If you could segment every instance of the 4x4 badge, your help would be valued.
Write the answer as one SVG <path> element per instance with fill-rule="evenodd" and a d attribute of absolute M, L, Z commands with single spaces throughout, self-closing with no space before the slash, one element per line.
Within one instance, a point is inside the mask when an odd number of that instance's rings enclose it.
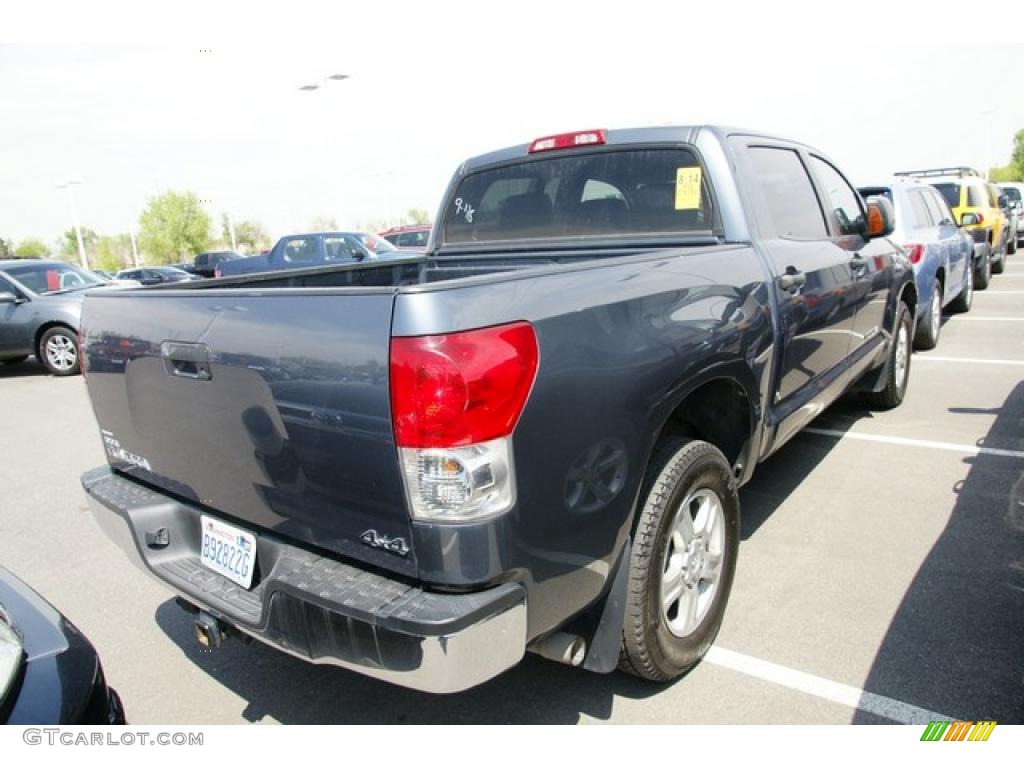
<path fill-rule="evenodd" d="M 409 548 L 404 538 L 397 537 L 392 538 L 379 534 L 375 529 L 369 529 L 361 535 L 360 540 L 371 547 L 381 549 L 398 555 L 404 557 L 408 554 Z"/>

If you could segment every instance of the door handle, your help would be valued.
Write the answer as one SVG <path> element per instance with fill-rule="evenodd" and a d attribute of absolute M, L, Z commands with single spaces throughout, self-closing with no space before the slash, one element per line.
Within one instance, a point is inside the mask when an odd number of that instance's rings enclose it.
<path fill-rule="evenodd" d="M 779 276 L 778 280 L 778 284 L 781 290 L 793 293 L 797 292 L 800 288 L 806 284 L 806 274 L 791 266 L 786 268 L 786 272 Z"/>
<path fill-rule="evenodd" d="M 212 379 L 209 357 L 209 348 L 202 344 L 164 341 L 161 345 L 161 355 L 164 362 L 165 368 L 170 375 L 185 378 L 206 381 Z"/>
<path fill-rule="evenodd" d="M 849 263 L 854 272 L 861 273 L 867 270 L 868 262 L 859 253 L 855 253 L 851 258 Z"/>

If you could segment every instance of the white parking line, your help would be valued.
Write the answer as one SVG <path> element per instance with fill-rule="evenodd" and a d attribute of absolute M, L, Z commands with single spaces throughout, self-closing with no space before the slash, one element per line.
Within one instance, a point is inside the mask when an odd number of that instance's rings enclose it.
<path fill-rule="evenodd" d="M 997 290 L 987 289 L 978 293 L 977 296 L 1006 295 L 1019 295 L 1024 294 L 1024 290 Z"/>
<path fill-rule="evenodd" d="M 994 321 L 1001 322 L 1005 321 L 1016 322 L 1024 322 L 1024 317 L 1012 317 L 990 316 L 983 316 L 971 314 L 971 315 L 958 316 L 955 321 L 959 323 L 965 320 L 978 321 Z"/>
<path fill-rule="evenodd" d="M 956 718 L 931 711 L 894 699 L 769 662 L 719 647 L 714 645 L 706 654 L 705 661 L 772 683 L 880 716 L 904 724 L 926 724 L 934 720 L 951 721 Z"/>
<path fill-rule="evenodd" d="M 1019 360 L 1005 359 L 974 358 L 942 356 L 929 354 L 915 354 L 913 358 L 914 362 L 924 361 L 954 363 L 989 365 L 997 365 L 1024 366 L 1024 361 Z"/>
<path fill-rule="evenodd" d="M 982 447 L 965 444 L 959 444 L 870 434 L 808 427 L 804 432 L 841 439 L 848 439 L 924 448 L 929 448 L 954 452 L 967 455 L 992 455 L 1024 459 L 1024 451 Z"/>

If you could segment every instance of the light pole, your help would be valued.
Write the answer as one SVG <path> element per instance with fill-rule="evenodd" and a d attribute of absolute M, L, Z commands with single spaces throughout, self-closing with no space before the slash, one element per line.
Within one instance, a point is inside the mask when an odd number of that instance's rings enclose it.
<path fill-rule="evenodd" d="M 129 233 L 131 244 L 133 256 L 133 266 L 138 268 L 139 264 L 138 252 L 135 235 L 133 230 L 129 227 Z"/>
<path fill-rule="evenodd" d="M 78 221 L 78 217 L 72 189 L 74 185 L 81 184 L 83 180 L 76 178 L 71 178 L 57 182 L 57 188 L 67 188 L 73 224 L 75 230 L 81 265 L 84 269 L 88 269 L 88 265 L 82 236 Z"/>
<path fill-rule="evenodd" d="M 230 212 L 225 212 L 226 217 L 232 246 L 232 250 L 237 252 L 237 247 L 235 231 L 232 218 Z"/>

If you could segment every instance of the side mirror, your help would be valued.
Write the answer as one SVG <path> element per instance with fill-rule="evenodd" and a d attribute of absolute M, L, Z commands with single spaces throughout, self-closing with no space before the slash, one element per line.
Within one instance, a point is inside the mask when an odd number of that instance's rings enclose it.
<path fill-rule="evenodd" d="M 977 214 L 973 213 L 964 213 L 961 219 L 961 227 L 965 227 L 972 226 L 979 224 L 980 220 Z"/>
<path fill-rule="evenodd" d="M 895 221 L 895 213 L 892 203 L 885 196 L 870 196 L 866 202 L 866 221 L 864 233 L 865 237 L 869 239 L 888 236 L 894 231 Z"/>
<path fill-rule="evenodd" d="M 0 292 L 0 304 L 16 304 L 21 303 L 18 297 L 14 293 L 6 291 L 2 291 L 4 292 Z"/>
<path fill-rule="evenodd" d="M 366 258 L 366 254 L 360 249 L 354 246 L 351 250 L 351 256 L 354 261 L 362 261 Z"/>

